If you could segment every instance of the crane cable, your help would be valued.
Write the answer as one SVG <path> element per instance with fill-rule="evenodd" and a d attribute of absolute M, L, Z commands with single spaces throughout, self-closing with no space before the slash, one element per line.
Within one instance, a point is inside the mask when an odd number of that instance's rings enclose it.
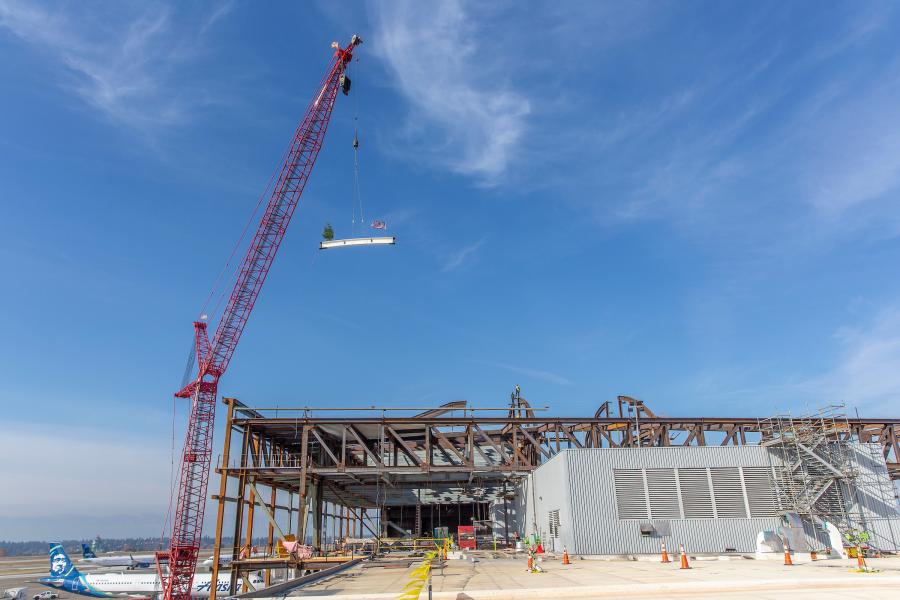
<path fill-rule="evenodd" d="M 277 168 L 272 173 L 264 189 L 260 194 L 259 198 L 229 256 L 212 285 L 199 313 L 199 319 L 208 320 L 210 316 L 205 312 L 211 300 L 222 282 L 223 275 L 228 271 L 252 224 L 264 200 L 268 195 L 280 172 Z M 165 532 L 168 528 L 171 520 L 175 493 L 175 450 L 177 398 L 173 396 L 170 460 L 170 499 L 160 538 L 162 545 L 164 542 Z M 182 379 L 182 389 L 188 384 L 192 375 L 196 357 L 195 341 L 192 339 Z M 227 287 L 223 285 L 218 299 L 211 315 L 216 315 L 224 298 Z M 283 165 L 293 145 L 293 137 L 281 156 Z M 236 276 L 235 272 L 227 279 L 231 282 Z"/>
<path fill-rule="evenodd" d="M 359 179 L 359 145 L 358 134 L 359 112 L 359 106 L 358 85 L 354 97 L 354 136 L 353 140 L 354 158 L 354 175 L 352 205 L 352 232 L 356 236 L 356 217 L 358 209 L 360 229 L 364 232 L 365 223 L 362 199 L 361 197 Z M 347 69 L 349 73 L 350 64 Z"/>
<path fill-rule="evenodd" d="M 175 453 L 176 429 L 177 397 L 173 395 L 172 402 L 172 419 L 171 436 L 170 461 L 169 502 L 160 537 L 160 548 L 165 548 L 165 532 L 170 529 L 175 493 Z M 189 360 L 188 370 L 190 369 L 193 361 Z"/>
<path fill-rule="evenodd" d="M 352 232 L 356 236 L 356 217 L 357 205 L 359 209 L 359 222 L 361 230 L 364 226 L 364 221 L 361 198 L 359 188 L 359 150 L 358 131 L 355 126 L 354 131 L 353 147 L 354 151 L 354 172 L 353 195 L 352 220 L 353 223 Z"/>
<path fill-rule="evenodd" d="M 209 319 L 217 314 L 224 298 L 227 287 L 223 285 L 218 299 L 212 311 L 207 315 L 206 310 L 215 293 L 219 288 L 222 278 L 232 265 L 233 260 L 247 235 L 251 225 L 254 221 L 264 200 L 268 197 L 269 193 L 281 172 L 281 168 L 275 167 L 265 187 L 260 194 L 258 200 L 230 254 L 223 267 L 214 281 L 205 300 L 200 312 L 200 318 L 203 319 L 205 314 Z M 292 137 L 282 155 L 280 164 L 284 164 L 294 144 L 294 138 Z M 228 278 L 228 282 L 234 280 L 238 274 L 234 273 Z"/>

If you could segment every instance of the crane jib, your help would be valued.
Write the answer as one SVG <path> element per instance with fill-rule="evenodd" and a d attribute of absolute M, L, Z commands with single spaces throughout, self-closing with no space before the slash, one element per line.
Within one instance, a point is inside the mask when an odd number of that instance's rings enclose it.
<path fill-rule="evenodd" d="M 189 600 L 201 535 L 211 457 L 218 380 L 226 370 L 273 261 L 321 148 L 338 91 L 349 84 L 341 79 L 356 47 L 362 40 L 355 35 L 344 49 L 334 42 L 335 52 L 327 72 L 295 133 L 291 146 L 251 243 L 241 263 L 236 281 L 210 344 L 205 321 L 195 322 L 195 347 L 198 371 L 193 381 L 175 395 L 191 398 L 191 408 L 182 457 L 176 509 L 169 551 L 157 553 L 157 571 L 162 582 L 164 600 Z M 167 571 L 161 566 L 165 560 L 168 564 Z"/>

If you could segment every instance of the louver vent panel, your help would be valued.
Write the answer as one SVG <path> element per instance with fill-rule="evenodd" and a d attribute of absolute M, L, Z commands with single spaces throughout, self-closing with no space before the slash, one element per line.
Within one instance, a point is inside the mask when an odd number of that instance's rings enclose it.
<path fill-rule="evenodd" d="M 681 513 L 678 500 L 678 493 L 674 469 L 646 469 L 646 475 L 648 492 L 650 504 L 650 518 L 655 519 L 681 519 Z"/>
<path fill-rule="evenodd" d="M 724 467 L 720 468 L 711 468 L 710 471 L 713 487 L 716 509 L 718 518 L 747 518 L 747 514 L 739 469 L 735 467 Z"/>
<path fill-rule="evenodd" d="M 560 524 L 559 509 L 549 511 L 549 524 L 550 534 L 552 538 L 559 538 L 559 532 Z"/>
<path fill-rule="evenodd" d="M 619 519 L 649 519 L 643 475 L 641 469 L 628 469 L 624 470 L 614 469 L 614 477 L 616 501 Z"/>
<path fill-rule="evenodd" d="M 751 517 L 772 517 L 777 515 L 774 503 L 773 485 L 768 467 L 742 467 L 743 475 Z"/>
<path fill-rule="evenodd" d="M 706 468 L 685 468 L 678 470 L 678 475 L 685 518 L 715 518 Z"/>

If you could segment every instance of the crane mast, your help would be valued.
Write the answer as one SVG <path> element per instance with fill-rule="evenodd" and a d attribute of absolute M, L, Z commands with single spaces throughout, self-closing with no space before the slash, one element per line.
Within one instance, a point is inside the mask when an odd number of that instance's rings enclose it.
<path fill-rule="evenodd" d="M 194 322 L 198 371 L 193 380 L 174 395 L 191 399 L 191 408 L 181 461 L 179 486 L 169 550 L 157 553 L 157 568 L 163 587 L 164 600 L 190 600 L 192 583 L 200 544 L 209 472 L 211 466 L 216 397 L 219 379 L 225 373 L 294 212 L 322 145 L 338 92 L 343 87 L 345 93 L 350 88 L 344 74 L 354 49 L 362 40 L 355 35 L 344 49 L 335 42 L 333 59 L 293 137 L 291 145 L 255 234 L 240 266 L 235 284 L 211 342 L 205 321 Z M 161 567 L 161 561 L 168 561 L 168 571 Z"/>

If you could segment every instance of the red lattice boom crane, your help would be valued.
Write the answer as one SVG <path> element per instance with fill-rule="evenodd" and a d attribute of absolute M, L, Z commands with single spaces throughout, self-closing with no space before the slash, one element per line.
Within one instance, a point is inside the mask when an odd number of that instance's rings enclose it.
<path fill-rule="evenodd" d="M 321 148 L 338 91 L 349 91 L 349 80 L 345 78 L 345 71 L 361 38 L 354 36 L 345 48 L 334 42 L 335 52 L 328 70 L 296 131 L 284 162 L 254 236 L 240 266 L 235 284 L 211 343 L 208 339 L 206 321 L 195 321 L 195 346 L 198 370 L 195 378 L 175 395 L 182 398 L 191 398 L 191 409 L 182 455 L 179 487 L 169 551 L 157 552 L 157 567 L 163 586 L 164 600 L 190 600 L 201 536 L 211 458 L 218 381 L 227 369 Z M 161 567 L 162 561 L 168 561 L 168 571 Z"/>

